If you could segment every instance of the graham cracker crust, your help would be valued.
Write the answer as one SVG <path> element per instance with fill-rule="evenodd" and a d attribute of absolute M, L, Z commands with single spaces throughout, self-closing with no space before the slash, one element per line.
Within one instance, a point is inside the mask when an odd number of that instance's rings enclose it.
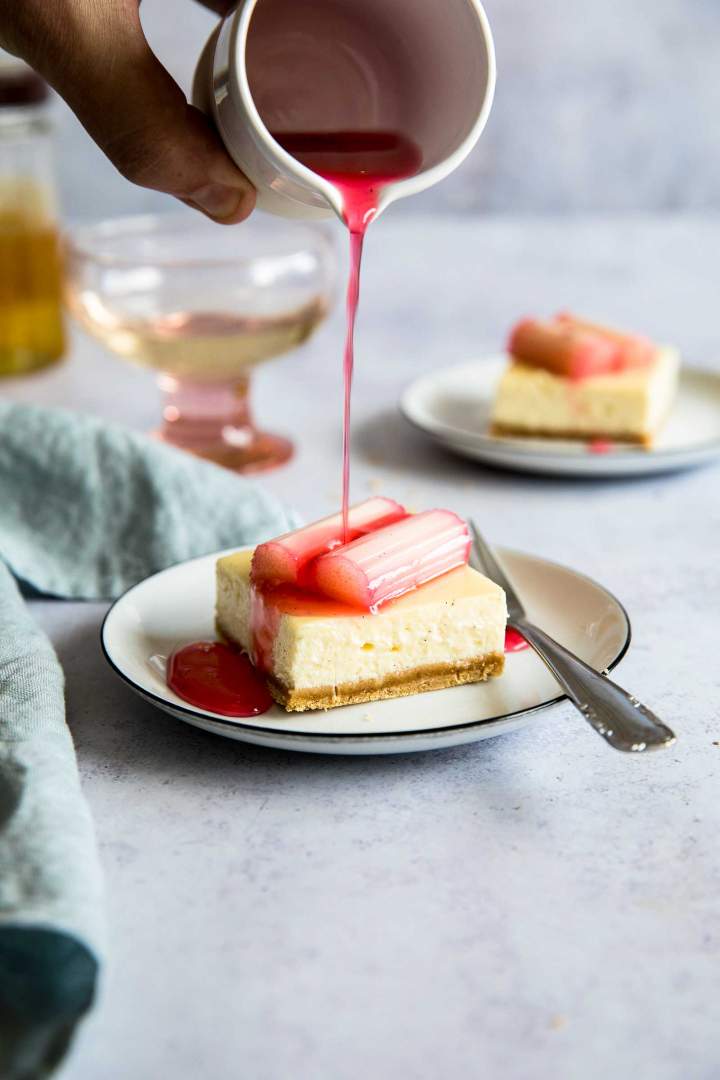
<path fill-rule="evenodd" d="M 326 687 L 297 690 L 283 686 L 271 677 L 266 681 L 274 699 L 289 712 L 302 712 L 310 710 L 328 709 L 348 705 L 402 697 L 483 681 L 502 674 L 505 662 L 504 654 L 492 653 L 479 658 L 455 664 L 441 664 L 429 665 L 378 680 L 369 680 Z"/>
<path fill-rule="evenodd" d="M 542 426 L 534 429 L 494 423 L 490 426 L 490 434 L 497 437 L 532 438 L 540 438 L 552 440 L 566 440 L 588 442 L 599 440 L 611 443 L 627 443 L 648 449 L 652 448 L 654 441 L 653 435 L 647 434 L 627 433 L 611 434 L 600 431 L 588 433 L 575 430 L 560 431 L 543 429 Z"/>

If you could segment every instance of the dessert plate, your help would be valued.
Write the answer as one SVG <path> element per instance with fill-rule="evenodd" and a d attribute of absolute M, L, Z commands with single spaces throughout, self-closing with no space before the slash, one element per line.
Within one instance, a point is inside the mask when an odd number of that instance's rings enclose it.
<path fill-rule="evenodd" d="M 436 371 L 420 378 L 410 385 L 401 398 L 400 407 L 405 419 L 444 447 L 463 456 L 495 466 L 519 471 L 557 475 L 594 477 L 635 476 L 674 471 L 705 464 L 720 457 L 720 374 L 685 366 L 681 371 L 678 397 L 671 416 L 658 442 L 651 450 L 619 445 L 603 453 L 591 452 L 587 443 L 577 441 L 526 439 L 492 436 L 489 432 L 489 419 L 496 386 L 507 361 L 501 355 Z"/>
<path fill-rule="evenodd" d="M 142 697 L 186 723 L 229 738 L 278 749 L 337 754 L 387 754 L 443 748 L 473 742 L 513 730 L 532 721 L 535 713 L 563 700 L 556 683 L 535 654 L 528 650 L 508 655 L 505 674 L 500 679 L 415 696 L 315 712 L 288 714 L 277 706 L 259 717 L 235 720 L 190 706 L 168 689 L 158 657 L 167 657 L 176 647 L 198 640 L 214 640 L 215 554 L 186 562 L 161 572 L 136 585 L 115 602 L 105 618 L 101 634 L 103 651 L 113 670 Z M 630 643 L 630 623 L 621 603 L 600 585 L 568 568 L 522 553 L 501 549 L 499 555 L 527 605 L 530 617 L 597 670 L 612 669 L 623 657 Z"/>

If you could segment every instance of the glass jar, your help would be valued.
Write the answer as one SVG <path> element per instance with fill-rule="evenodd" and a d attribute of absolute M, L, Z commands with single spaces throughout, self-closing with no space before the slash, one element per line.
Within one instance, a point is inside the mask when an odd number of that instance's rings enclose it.
<path fill-rule="evenodd" d="M 60 359 L 65 349 L 61 294 L 61 272 L 52 150 L 52 131 L 46 105 L 48 94 L 47 86 L 29 67 L 0 52 L 0 376 L 17 375 L 41 368 Z"/>

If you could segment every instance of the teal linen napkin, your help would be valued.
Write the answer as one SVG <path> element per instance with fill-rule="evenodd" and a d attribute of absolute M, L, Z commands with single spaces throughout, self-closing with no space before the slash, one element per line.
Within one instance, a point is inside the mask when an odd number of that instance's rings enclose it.
<path fill-rule="evenodd" d="M 0 555 L 18 577 L 43 593 L 65 598 L 86 599 L 113 598 L 152 572 L 181 561 L 230 546 L 255 542 L 291 528 L 297 521 L 257 485 L 132 431 L 71 412 L 0 402 Z"/>
<path fill-rule="evenodd" d="M 134 433 L 70 412 L 0 402 L 0 1076 L 5 1080 L 31 1080 L 48 1075 L 64 1055 L 77 1022 L 92 1004 L 104 943 L 101 875 L 91 819 L 81 792 L 71 734 L 65 722 L 63 673 L 50 643 L 33 622 L 10 572 L 32 591 L 64 598 L 103 599 L 114 597 L 149 574 L 190 557 L 267 538 L 293 527 L 298 522 L 257 485 Z"/>
<path fill-rule="evenodd" d="M 32 622 L 9 571 L 0 563 L 0 1077 L 39 1078 L 63 1057 L 76 1022 L 92 1002 L 103 938 L 100 871 L 89 812 L 81 793 L 71 735 L 65 721 L 62 671 L 49 641 Z"/>

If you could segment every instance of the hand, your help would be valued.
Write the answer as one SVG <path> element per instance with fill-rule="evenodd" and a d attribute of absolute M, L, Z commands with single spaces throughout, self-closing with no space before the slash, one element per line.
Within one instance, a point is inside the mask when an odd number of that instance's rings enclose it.
<path fill-rule="evenodd" d="M 234 164 L 215 131 L 200 111 L 188 104 L 182 91 L 152 53 L 145 38 L 139 17 L 139 0 L 0 0 L 0 46 L 27 61 L 65 100 L 98 145 L 126 178 L 139 185 L 171 194 L 215 220 L 230 224 L 245 220 L 255 204 L 253 186 Z M 205 5 L 220 13 L 230 7 L 233 0 L 204 0 Z M 166 0 L 168 12 L 181 5 L 186 0 Z"/>

